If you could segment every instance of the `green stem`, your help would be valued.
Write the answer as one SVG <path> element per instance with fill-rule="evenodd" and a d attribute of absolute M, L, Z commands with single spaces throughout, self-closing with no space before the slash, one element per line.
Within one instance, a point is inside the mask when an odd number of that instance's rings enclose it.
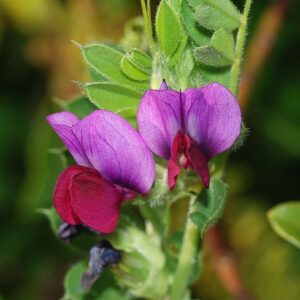
<path fill-rule="evenodd" d="M 180 253 L 177 267 L 172 285 L 171 291 L 170 300 L 182 300 L 187 292 L 187 288 L 189 284 L 189 279 L 191 275 L 193 265 L 195 262 L 195 257 L 200 235 L 200 232 L 198 228 L 192 221 L 189 216 L 195 211 L 195 207 L 196 197 L 191 195 L 189 210 L 187 216 L 186 224 L 181 252 Z"/>
<path fill-rule="evenodd" d="M 232 66 L 231 74 L 231 78 L 230 89 L 231 90 L 233 94 L 237 95 L 239 82 L 240 72 L 242 59 L 244 52 L 244 47 L 246 36 L 248 17 L 250 11 L 252 0 L 246 0 L 244 11 L 242 16 L 241 17 L 241 24 L 238 31 L 236 44 L 235 55 L 236 53 L 236 58 Z"/>
<path fill-rule="evenodd" d="M 152 21 L 151 14 L 150 0 L 147 0 L 147 5 L 145 1 L 146 0 L 141 0 L 141 5 L 144 22 L 144 28 L 148 41 L 149 45 L 152 55 L 154 55 L 155 51 L 155 45 L 153 37 Z"/>

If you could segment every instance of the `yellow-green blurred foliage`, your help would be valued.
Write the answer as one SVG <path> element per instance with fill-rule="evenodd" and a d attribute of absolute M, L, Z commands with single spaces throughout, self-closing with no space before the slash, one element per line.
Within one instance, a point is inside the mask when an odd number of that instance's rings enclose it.
<path fill-rule="evenodd" d="M 1 15 L 8 19 L 9 23 L 12 22 L 14 27 L 23 34 L 31 37 L 25 45 L 23 53 L 29 63 L 45 69 L 49 75 L 48 85 L 49 89 L 49 94 L 61 98 L 69 98 L 75 95 L 79 92 L 79 88 L 71 80 L 83 81 L 86 78 L 79 50 L 71 41 L 73 40 L 82 44 L 95 41 L 107 40 L 116 41 L 122 34 L 125 21 L 130 17 L 138 13 L 137 1 L 125 1 L 115 0 L 111 1 L 75 0 L 62 1 L 56 0 L 32 0 L 28 1 L 24 0 L 0 0 L 0 7 Z"/>
<path fill-rule="evenodd" d="M 70 263 L 76 261 L 76 254 L 62 246 L 52 234 L 48 224 L 44 217 L 36 213 L 37 207 L 49 207 L 55 179 L 63 167 L 59 157 L 49 154 L 47 149 L 60 145 L 45 121 L 45 116 L 53 106 L 50 102 L 52 97 L 67 99 L 82 92 L 72 81 L 84 81 L 86 76 L 79 50 L 70 40 L 82 43 L 103 40 L 120 41 L 127 19 L 139 15 L 139 0 L 0 0 L 0 166 L 0 232 L 1 244 L 0 267 L 0 293 L 7 299 L 37 300 L 58 299 L 62 294 L 63 275 Z M 243 278 L 259 300 L 298 300 L 300 293 L 300 252 L 274 234 L 267 222 L 265 214 L 268 208 L 284 200 L 299 199 L 299 176 L 300 164 L 299 139 L 300 133 L 299 46 L 299 3 L 294 1 L 268 61 L 252 94 L 249 107 L 244 118 L 251 132 L 244 147 L 232 155 L 232 159 L 226 170 L 227 179 L 230 187 L 230 195 L 225 215 L 222 221 L 228 242 L 240 262 Z M 205 252 L 202 277 L 195 287 L 195 293 L 204 300 L 230 299 L 220 284 L 211 265 L 210 254 Z M 250 25 L 250 37 L 261 15 L 270 1 L 254 1 Z M 136 19 L 135 24 L 140 28 L 140 19 Z M 244 1 L 235 1 L 239 6 Z M 133 37 L 133 42 L 141 43 Z M 130 32 L 127 26 L 127 33 L 130 37 Z"/>

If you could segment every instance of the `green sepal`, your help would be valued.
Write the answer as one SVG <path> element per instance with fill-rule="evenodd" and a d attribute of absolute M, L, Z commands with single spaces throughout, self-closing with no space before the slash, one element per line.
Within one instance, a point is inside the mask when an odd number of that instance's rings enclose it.
<path fill-rule="evenodd" d="M 268 218 L 271 225 L 275 232 L 281 237 L 291 243 L 296 247 L 300 248 L 300 201 L 292 201 L 294 202 L 289 202 L 278 205 L 271 209 L 268 213 Z"/>
<path fill-rule="evenodd" d="M 170 58 L 174 53 L 179 45 L 181 40 L 183 31 L 181 23 L 179 18 L 177 14 L 173 8 L 169 4 L 166 0 L 162 0 L 158 8 L 156 19 L 156 29 L 158 41 L 161 50 L 166 56 Z"/>
<path fill-rule="evenodd" d="M 208 228 L 212 225 L 219 219 L 223 212 L 226 198 L 226 194 L 227 188 L 225 184 L 219 179 L 212 179 L 210 185 L 209 189 L 204 189 L 197 199 L 197 204 L 198 206 L 196 211 L 190 215 L 190 217 L 194 223 L 198 226 L 201 231 L 202 236 Z"/>
<path fill-rule="evenodd" d="M 195 9 L 196 19 L 200 25 L 209 30 L 215 31 L 221 28 L 223 28 L 231 32 L 239 27 L 241 21 L 241 15 L 238 10 L 233 3 L 229 0 L 201 0 L 197 1 L 193 0 L 189 0 L 190 4 Z"/>
<path fill-rule="evenodd" d="M 226 67 L 232 65 L 235 56 L 234 51 L 234 40 L 233 35 L 227 32 L 223 29 L 219 29 L 219 30 L 215 32 L 212 38 L 210 45 L 206 46 L 199 47 L 194 50 L 195 58 L 201 63 L 208 66 L 217 67 Z"/>
<path fill-rule="evenodd" d="M 118 48 L 104 44 L 99 44 L 95 43 L 97 44 L 93 44 L 82 46 L 81 49 L 83 57 L 88 66 L 98 73 L 103 76 L 110 81 L 121 84 L 130 88 L 135 88 L 141 90 L 146 90 L 150 84 L 133 80 L 132 80 L 125 75 L 122 71 L 120 66 L 124 53 L 118 46 Z"/>

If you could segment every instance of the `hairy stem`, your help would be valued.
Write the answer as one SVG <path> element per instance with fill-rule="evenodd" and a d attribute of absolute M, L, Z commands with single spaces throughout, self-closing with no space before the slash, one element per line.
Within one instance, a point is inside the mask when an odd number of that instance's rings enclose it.
<path fill-rule="evenodd" d="M 241 24 L 238 31 L 236 45 L 235 53 L 236 57 L 234 62 L 232 66 L 231 74 L 231 78 L 230 89 L 234 95 L 237 95 L 239 82 L 240 72 L 242 59 L 244 52 L 244 47 L 246 36 L 248 17 L 250 11 L 252 0 L 246 0 L 245 6 L 243 14 L 241 18 Z"/>
<path fill-rule="evenodd" d="M 177 267 L 172 285 L 170 299 L 173 300 L 182 300 L 187 292 L 187 288 L 189 284 L 189 278 L 190 278 L 193 265 L 195 262 L 196 251 L 200 236 L 200 232 L 198 228 L 192 221 L 189 216 L 189 215 L 195 211 L 195 205 L 196 197 L 191 195 L 189 209 L 187 216 L 183 242 L 179 258 Z"/>
<path fill-rule="evenodd" d="M 144 20 L 144 27 L 145 33 L 147 37 L 150 49 L 152 53 L 153 56 L 155 52 L 155 45 L 153 37 L 152 21 L 151 14 L 150 0 L 147 0 L 147 5 L 145 1 L 146 0 L 141 0 L 141 4 L 142 12 Z"/>

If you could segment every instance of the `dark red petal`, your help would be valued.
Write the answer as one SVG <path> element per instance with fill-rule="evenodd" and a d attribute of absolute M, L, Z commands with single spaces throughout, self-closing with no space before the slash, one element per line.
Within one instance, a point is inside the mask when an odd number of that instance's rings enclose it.
<path fill-rule="evenodd" d="M 186 135 L 186 151 L 185 155 L 187 156 L 190 163 L 192 167 L 195 171 L 197 175 L 201 178 L 203 185 L 207 188 L 209 188 L 210 180 L 210 176 L 207 157 L 205 156 L 198 145 L 193 139 Z"/>
<path fill-rule="evenodd" d="M 170 189 L 172 190 L 175 186 L 178 174 L 180 173 L 180 164 L 179 159 L 183 149 L 184 145 L 184 136 L 180 130 L 176 135 L 172 143 L 171 152 L 171 156 L 168 162 L 168 184 Z"/>
<path fill-rule="evenodd" d="M 72 200 L 72 207 L 77 216 L 80 218 L 81 222 L 96 231 L 103 233 L 109 233 L 113 232 L 118 222 L 120 206 L 124 196 L 124 191 L 105 179 L 95 170 L 90 169 L 85 172 L 82 172 L 74 177 L 70 189 Z"/>
<path fill-rule="evenodd" d="M 69 188 L 74 176 L 81 172 L 84 167 L 78 166 L 71 166 L 62 172 L 58 178 L 54 191 L 53 200 L 53 204 L 58 213 L 63 220 L 69 224 L 74 225 L 81 224 L 81 222 L 77 215 L 73 211 L 71 204 L 71 196 L 69 190 Z"/>

